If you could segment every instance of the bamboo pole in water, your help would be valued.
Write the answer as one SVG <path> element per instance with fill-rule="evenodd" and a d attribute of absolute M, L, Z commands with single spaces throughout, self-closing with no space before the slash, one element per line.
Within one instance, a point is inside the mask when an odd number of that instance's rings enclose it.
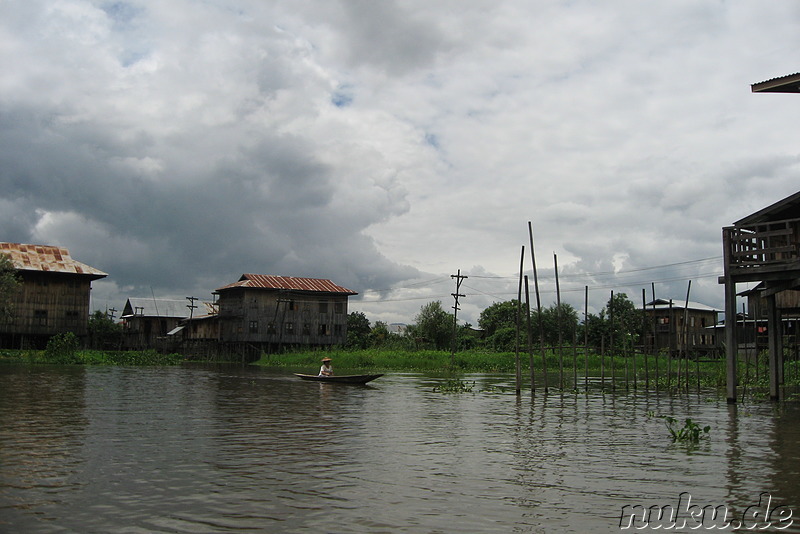
<path fill-rule="evenodd" d="M 585 390 L 589 391 L 588 390 L 588 371 L 589 367 L 588 358 L 588 284 L 585 288 L 584 313 L 584 353 L 585 373 L 584 377 L 585 381 Z"/>
<path fill-rule="evenodd" d="M 651 283 L 653 308 L 653 333 L 654 337 L 653 350 L 654 355 L 655 377 L 655 388 L 657 392 L 659 389 L 659 349 L 657 341 L 658 337 L 658 331 L 657 333 L 658 323 L 656 312 L 656 305 L 655 288 L 654 283 Z"/>
<path fill-rule="evenodd" d="M 516 326 L 515 352 L 516 386 L 516 394 L 520 396 L 521 388 L 521 373 L 519 353 L 519 343 L 520 325 L 522 289 L 523 279 L 524 245 L 522 247 L 521 253 L 518 290 Z"/>
<path fill-rule="evenodd" d="M 527 274 L 524 278 L 525 290 L 526 329 L 527 333 L 527 339 L 529 358 L 529 368 L 531 393 L 535 394 L 535 371 L 533 346 L 532 331 L 530 313 L 530 303 L 529 280 Z"/>
<path fill-rule="evenodd" d="M 684 352 L 685 360 L 684 364 L 685 380 L 685 387 L 687 394 L 689 390 L 690 375 L 689 364 L 689 314 L 688 310 L 691 286 L 691 279 L 688 283 L 686 298 L 684 312 Z"/>
<path fill-rule="evenodd" d="M 554 268 L 556 289 L 557 307 L 557 333 L 558 347 L 559 369 L 559 388 L 563 390 L 564 384 L 564 372 L 563 349 L 562 317 L 561 310 L 560 290 L 558 272 L 557 256 L 554 252 Z"/>
<path fill-rule="evenodd" d="M 546 356 L 544 344 L 544 334 L 543 319 L 541 311 L 541 304 L 538 280 L 538 274 L 536 266 L 533 242 L 533 235 L 531 221 L 528 222 L 530 244 L 531 246 L 531 255 L 534 278 L 534 285 L 537 308 L 538 328 L 539 333 L 540 349 L 542 359 L 543 375 L 543 386 L 545 394 L 548 392 L 548 382 Z"/>
<path fill-rule="evenodd" d="M 614 328 L 614 311 L 613 300 L 614 294 L 612 289 L 611 291 L 611 297 L 609 303 L 609 316 L 610 320 L 609 339 L 609 347 L 611 358 L 610 365 L 611 363 L 611 383 L 612 391 L 615 391 L 616 382 L 614 352 L 614 340 L 613 336 Z"/>
<path fill-rule="evenodd" d="M 672 359 L 674 338 L 673 333 L 677 331 L 674 324 L 674 319 L 673 302 L 671 298 L 669 302 L 668 327 L 668 340 L 669 340 L 667 364 L 667 380 L 666 383 L 668 391 L 671 387 L 672 369 Z"/>
<path fill-rule="evenodd" d="M 643 343 L 644 366 L 645 382 L 645 391 L 649 390 L 649 372 L 648 355 L 648 351 Z M 642 290 L 643 314 L 645 321 L 647 320 L 646 307 L 646 291 L 643 287 Z M 648 325 L 647 324 L 643 325 L 643 333 Z M 654 338 L 655 341 L 655 335 Z"/>

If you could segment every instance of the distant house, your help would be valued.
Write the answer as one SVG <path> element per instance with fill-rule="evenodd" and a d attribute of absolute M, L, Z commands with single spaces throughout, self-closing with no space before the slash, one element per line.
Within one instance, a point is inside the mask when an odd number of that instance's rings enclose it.
<path fill-rule="evenodd" d="M 194 303 L 195 309 L 188 308 L 192 303 L 188 300 L 180 300 L 145 298 L 129 298 L 124 306 L 121 317 L 123 329 L 123 347 L 127 349 L 162 348 L 164 340 L 168 333 L 177 327 L 180 321 L 195 315 L 207 315 L 213 307 L 210 303 Z"/>
<path fill-rule="evenodd" d="M 219 341 L 228 344 L 242 344 L 268 351 L 284 346 L 328 346 L 345 343 L 347 331 L 348 297 L 357 293 L 325 279 L 252 274 L 243 274 L 238 281 L 217 289 L 219 312 Z"/>
<path fill-rule="evenodd" d="M 719 349 L 719 341 L 717 327 L 719 310 L 697 302 L 678 300 L 657 299 L 645 305 L 644 312 L 649 321 L 649 329 L 645 335 L 645 346 L 649 349 L 668 352 L 675 355 L 686 355 L 711 353 Z"/>
<path fill-rule="evenodd" d="M 13 298 L 14 314 L 10 320 L 0 323 L 0 346 L 11 348 L 20 348 L 24 347 L 43 348 L 50 337 L 58 333 L 72 332 L 81 338 L 87 334 L 90 303 L 91 282 L 106 277 L 106 273 L 72 259 L 67 249 L 63 247 L 12 243 L 0 243 L 0 254 L 9 255 L 21 280 L 21 291 Z"/>

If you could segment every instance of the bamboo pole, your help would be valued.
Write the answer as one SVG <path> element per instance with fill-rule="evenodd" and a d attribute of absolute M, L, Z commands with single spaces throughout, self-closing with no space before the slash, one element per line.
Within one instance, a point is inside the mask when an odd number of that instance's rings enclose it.
<path fill-rule="evenodd" d="M 527 345 L 529 356 L 529 363 L 530 381 L 531 393 L 535 394 L 535 371 L 532 334 L 530 312 L 530 304 L 529 281 L 527 274 L 524 278 L 525 290 L 526 329 L 527 333 Z"/>
<path fill-rule="evenodd" d="M 643 349 L 644 361 L 645 383 L 645 391 L 649 390 L 649 375 L 648 352 L 642 343 Z M 645 288 L 642 288 L 643 310 L 643 317 L 645 321 L 647 320 L 646 307 L 646 292 Z M 643 333 L 647 325 L 645 324 L 643 327 Z M 655 335 L 654 337 L 654 344 L 655 342 Z"/>
<path fill-rule="evenodd" d="M 689 364 L 689 312 L 688 310 L 691 286 L 691 279 L 688 283 L 686 298 L 684 312 L 684 354 L 686 359 L 684 363 L 685 379 L 685 385 L 687 394 L 689 390 L 690 375 Z"/>
<path fill-rule="evenodd" d="M 588 284 L 585 288 L 584 313 L 584 355 L 585 373 L 584 377 L 585 381 L 585 390 L 588 391 L 588 371 L 589 367 L 588 358 Z"/>
<path fill-rule="evenodd" d="M 554 252 L 554 268 L 556 289 L 557 307 L 557 333 L 558 347 L 559 369 L 559 388 L 563 390 L 564 386 L 564 372 L 563 349 L 562 317 L 561 308 L 560 290 L 558 272 L 557 256 Z"/>
<path fill-rule="evenodd" d="M 515 348 L 516 390 L 516 394 L 520 396 L 521 390 L 521 373 L 519 351 L 519 343 L 520 325 L 522 289 L 523 279 L 524 246 L 523 244 L 521 251 L 519 279 L 518 292 L 516 325 Z"/>
<path fill-rule="evenodd" d="M 536 266 L 533 242 L 533 234 L 531 222 L 529 221 L 528 223 L 532 265 L 534 277 L 534 284 L 537 309 L 538 325 L 540 346 L 540 350 L 542 358 L 543 376 L 543 387 L 546 395 L 548 391 L 548 381 L 546 355 L 544 344 L 544 334 L 543 319 L 541 311 L 541 304 L 538 280 L 538 274 Z"/>
<path fill-rule="evenodd" d="M 673 302 L 671 298 L 669 302 L 668 327 L 668 338 L 669 342 L 667 364 L 667 389 L 669 390 L 671 386 L 672 370 L 672 358 L 674 338 L 673 333 L 677 331 L 674 327 L 674 319 Z"/>
<path fill-rule="evenodd" d="M 655 388 L 657 392 L 659 389 L 659 358 L 658 337 L 658 331 L 657 333 L 658 324 L 656 316 L 656 306 L 655 287 L 654 283 L 651 283 L 652 292 L 653 312 L 654 322 L 653 320 L 654 343 L 654 355 L 655 377 Z"/>
<path fill-rule="evenodd" d="M 614 340 L 613 336 L 614 330 L 614 310 L 613 301 L 614 293 L 611 289 L 611 297 L 609 303 L 609 315 L 610 319 L 609 340 L 609 346 L 611 357 L 611 381 L 612 391 L 615 391 L 616 381 L 615 367 L 614 352 Z"/>

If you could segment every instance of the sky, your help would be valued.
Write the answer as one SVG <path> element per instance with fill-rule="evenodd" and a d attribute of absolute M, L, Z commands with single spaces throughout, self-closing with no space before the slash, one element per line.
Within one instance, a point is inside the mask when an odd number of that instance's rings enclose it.
<path fill-rule="evenodd" d="M 800 190 L 800 95 L 751 93 L 751 84 L 800 71 L 800 63 L 788 57 L 800 50 L 800 4 L 794 0 L 679 0 L 644 2 L 637 0 L 292 0 L 175 0 L 165 1 L 11 0 L 0 6 L 0 241 L 65 246 L 75 259 L 109 274 L 92 285 L 92 308 L 121 310 L 128 297 L 212 299 L 212 292 L 248 273 L 324 278 L 357 292 L 349 307 L 374 321 L 412 323 L 423 305 L 436 300 L 452 312 L 457 274 L 463 275 L 458 319 L 476 326 L 483 308 L 518 296 L 521 264 L 530 281 L 532 304 L 538 284 L 541 306 L 566 301 L 580 313 L 597 313 L 614 293 L 625 293 L 637 304 L 654 296 L 723 308 L 721 228 Z M 528 223 L 533 230 L 535 258 L 531 258 Z"/>

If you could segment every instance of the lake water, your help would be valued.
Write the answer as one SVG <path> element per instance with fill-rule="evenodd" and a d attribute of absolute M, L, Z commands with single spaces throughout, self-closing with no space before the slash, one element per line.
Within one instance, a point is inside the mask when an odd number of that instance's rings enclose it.
<path fill-rule="evenodd" d="M 774 508 L 772 528 L 787 527 L 783 532 L 800 532 L 800 405 L 760 403 L 728 406 L 723 399 L 706 396 L 625 392 L 514 395 L 513 375 L 471 375 L 473 393 L 444 394 L 434 390 L 441 379 L 417 374 L 391 373 L 365 387 L 299 381 L 286 370 L 234 367 L 121 368 L 0 365 L 0 532 L 150 533 L 155 532 L 386 532 L 442 533 L 457 532 L 619 532 L 622 511 L 671 506 L 680 514 L 689 496 L 694 507 L 724 507 L 729 519 L 751 518 L 745 526 L 766 526 L 766 519 L 753 511 Z M 691 417 L 712 429 L 696 447 L 672 442 L 660 415 Z M 705 521 L 686 524 L 702 530 L 715 525 Z M 651 514 L 645 527 L 659 526 Z"/>

